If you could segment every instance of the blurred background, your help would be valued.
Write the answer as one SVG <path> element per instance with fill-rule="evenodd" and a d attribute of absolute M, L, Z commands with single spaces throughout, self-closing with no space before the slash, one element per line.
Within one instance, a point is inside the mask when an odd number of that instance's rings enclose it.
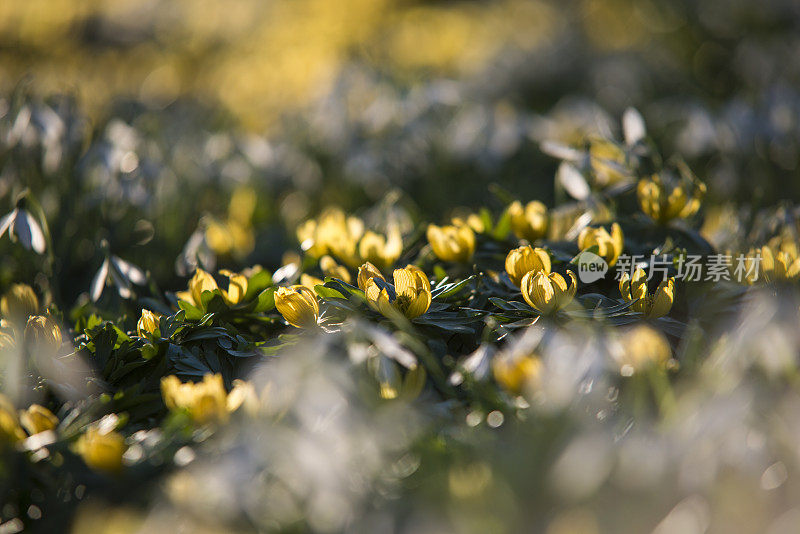
<path fill-rule="evenodd" d="M 119 257 L 152 274 L 138 298 L 184 287 L 195 266 L 239 270 L 259 263 L 271 271 L 284 263 L 284 251 L 300 251 L 294 228 L 326 206 L 338 205 L 378 228 L 389 210 L 401 207 L 408 235 L 425 222 L 442 222 L 461 208 L 503 210 L 511 199 L 540 200 L 551 207 L 570 200 L 554 178 L 560 161 L 542 149 L 547 140 L 590 150 L 595 139 L 623 141 L 621 118 L 628 107 L 639 110 L 663 161 L 679 156 L 708 187 L 702 233 L 718 250 L 745 250 L 773 235 L 784 219 L 797 221 L 800 189 L 800 3 L 796 0 L 271 0 L 0 0 L 0 215 L 10 213 L 26 191 L 27 208 L 42 222 L 47 253 L 36 255 L 0 235 L 0 287 L 26 282 L 71 324 L 92 313 L 133 326 L 142 306 L 106 290 L 95 305 L 87 293 L 105 258 Z M 543 348 L 545 388 L 535 401 L 529 421 L 506 421 L 481 413 L 457 421 L 443 404 L 364 409 L 357 380 L 345 364 L 347 339 L 313 340 L 253 380 L 278 389 L 277 421 L 236 424 L 223 435 L 222 455 L 208 454 L 158 488 L 153 531 L 167 531 L 185 515 L 199 531 L 298 530 L 299 517 L 319 531 L 338 531 L 347 523 L 359 531 L 458 532 L 637 532 L 660 524 L 658 532 L 795 532 L 800 516 L 796 504 L 799 426 L 797 301 L 778 307 L 771 294 L 754 298 L 705 352 L 682 362 L 697 374 L 677 391 L 673 418 L 640 417 L 641 425 L 615 412 L 619 391 L 597 332 L 571 331 Z M 134 510 L 94 508 L 78 516 L 79 531 L 98 532 L 102 526 L 147 523 Z M 135 437 L 148 447 L 148 432 Z"/>

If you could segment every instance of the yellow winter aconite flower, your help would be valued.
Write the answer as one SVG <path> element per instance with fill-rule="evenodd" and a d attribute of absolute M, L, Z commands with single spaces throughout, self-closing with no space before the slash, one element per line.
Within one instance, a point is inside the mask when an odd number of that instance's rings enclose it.
<path fill-rule="evenodd" d="M 629 376 L 651 367 L 665 367 L 671 356 L 671 348 L 663 334 L 651 327 L 643 324 L 628 329 L 621 334 L 619 346 L 613 355 L 623 375 Z"/>
<path fill-rule="evenodd" d="M 315 292 L 304 285 L 295 285 L 288 287 L 282 287 L 278 288 L 275 294 L 275 306 L 289 324 L 299 328 L 308 328 L 316 326 L 319 315 L 319 306 Z"/>
<path fill-rule="evenodd" d="M 546 206 L 540 201 L 531 201 L 527 205 L 523 206 L 521 202 L 515 201 L 507 208 L 511 219 L 511 226 L 512 230 L 517 237 L 532 242 L 545 236 L 548 228 L 548 211 Z"/>
<path fill-rule="evenodd" d="M 233 305 L 240 303 L 244 298 L 247 292 L 248 284 L 248 278 L 242 274 L 223 269 L 218 272 L 229 279 L 227 290 L 221 290 L 223 297 L 228 304 Z"/>
<path fill-rule="evenodd" d="M 29 316 L 34 315 L 38 312 L 39 306 L 38 298 L 32 288 L 25 284 L 13 284 L 5 293 L 0 300 L 0 313 L 10 321 L 19 324 L 24 324 L 27 320 Z"/>
<path fill-rule="evenodd" d="M 140 318 L 137 323 L 137 333 L 140 337 L 144 337 L 146 332 L 147 333 L 153 334 L 159 327 L 161 316 L 162 315 L 143 308 Z"/>
<path fill-rule="evenodd" d="M 369 280 L 374 277 L 378 277 L 383 279 L 383 276 L 378 268 L 368 261 L 358 268 L 357 284 L 362 291 L 366 291 Z"/>
<path fill-rule="evenodd" d="M 19 415 L 20 423 L 31 436 L 44 431 L 55 429 L 59 423 L 58 419 L 49 409 L 37 404 L 32 404 L 28 409 L 20 411 Z"/>
<path fill-rule="evenodd" d="M 229 413 L 228 406 L 228 395 L 225 389 L 221 374 L 206 374 L 202 381 L 194 383 L 190 382 L 181 383 L 177 376 L 171 375 L 161 379 L 161 391 L 165 404 L 170 411 L 185 410 L 196 423 L 205 424 L 226 421 Z"/>
<path fill-rule="evenodd" d="M 52 352 L 58 349 L 62 343 L 62 337 L 60 328 L 50 317 L 44 316 L 31 316 L 28 320 L 25 329 L 24 336 L 25 340 L 28 345 L 37 349 Z"/>
<path fill-rule="evenodd" d="M 427 227 L 427 238 L 435 255 L 442 261 L 451 261 L 466 262 L 470 260 L 475 250 L 475 235 L 472 229 L 468 226 L 454 226 L 450 225 L 442 226 L 437 226 L 432 224 Z"/>
<path fill-rule="evenodd" d="M 649 318 L 657 318 L 665 315 L 671 310 L 674 294 L 674 278 L 672 277 L 660 283 L 654 293 L 648 293 L 646 273 L 638 267 L 631 278 L 627 272 L 623 274 L 619 283 L 619 290 L 625 302 L 634 302 L 630 310 L 642 313 Z"/>
<path fill-rule="evenodd" d="M 390 226 L 386 237 L 370 230 L 365 232 L 359 243 L 358 250 L 361 261 L 368 261 L 377 265 L 382 268 L 387 269 L 393 266 L 402 253 L 403 246 L 401 233 L 396 226 Z"/>
<path fill-rule="evenodd" d="M 516 395 L 522 394 L 528 386 L 538 381 L 541 371 L 541 361 L 538 357 L 532 356 L 515 357 L 507 356 L 500 356 L 493 359 L 492 364 L 492 369 L 494 377 L 498 384 L 510 393 Z"/>
<path fill-rule="evenodd" d="M 472 213 L 465 218 L 459 217 L 453 217 L 451 220 L 451 224 L 458 227 L 463 226 L 468 226 L 476 233 L 480 234 L 486 232 L 486 228 L 483 219 L 478 214 Z"/>
<path fill-rule="evenodd" d="M 683 179 L 679 181 L 663 177 L 656 174 L 648 178 L 641 179 L 638 184 L 637 189 L 638 198 L 642 211 L 655 221 L 661 224 L 666 223 L 673 219 L 680 218 L 687 218 L 695 214 L 698 210 L 706 190 L 705 184 L 697 180 Z"/>
<path fill-rule="evenodd" d="M 328 208 L 315 220 L 309 220 L 300 225 L 297 230 L 297 236 L 302 248 L 311 255 L 315 257 L 320 257 L 326 254 L 332 254 L 351 267 L 355 267 L 360 263 L 358 255 L 358 243 L 364 233 L 364 223 L 359 217 L 347 216 L 340 208 Z"/>
<path fill-rule="evenodd" d="M 17 412 L 9 398 L 0 393 L 0 449 L 6 445 L 12 445 L 26 438 L 24 431 L 20 425 Z"/>
<path fill-rule="evenodd" d="M 90 426 L 78 439 L 75 444 L 75 450 L 90 468 L 112 474 L 120 472 L 123 466 L 122 458 L 127 448 L 124 437 L 119 433 L 111 429 L 102 429 L 96 426 Z"/>
<path fill-rule="evenodd" d="M 558 273 L 552 273 L 548 274 L 542 271 L 530 271 L 523 277 L 520 287 L 524 300 L 542 315 L 552 314 L 566 307 L 574 298 L 577 287 L 577 281 L 573 271 L 566 271 L 571 283 L 568 284 L 564 277 Z"/>
<path fill-rule="evenodd" d="M 330 255 L 326 255 L 320 258 L 320 268 L 326 277 L 336 278 L 348 283 L 350 283 L 352 279 L 350 272 L 347 268 L 338 264 Z"/>
<path fill-rule="evenodd" d="M 375 359 L 375 372 L 379 387 L 379 396 L 383 399 L 387 400 L 400 399 L 410 401 L 418 397 L 424 387 L 427 376 L 424 366 L 417 365 L 403 373 L 400 366 L 388 357 L 382 356 Z"/>
<path fill-rule="evenodd" d="M 410 265 L 402 269 L 395 269 L 393 273 L 394 285 L 388 284 L 380 273 L 371 273 L 366 265 L 359 271 L 359 284 L 362 284 L 362 269 L 364 273 L 363 280 L 366 298 L 371 307 L 388 317 L 392 317 L 398 311 L 410 320 L 423 314 L 428 310 L 432 299 L 430 282 L 427 277 L 419 268 Z"/>
<path fill-rule="evenodd" d="M 597 254 L 605 259 L 610 267 L 615 265 L 624 247 L 624 237 L 621 228 L 618 223 L 613 223 L 611 227 L 611 234 L 603 227 L 592 228 L 588 227 L 584 228 L 580 233 L 577 240 L 578 246 L 582 251 L 592 248 L 593 246 L 597 246 L 598 250 Z"/>
<path fill-rule="evenodd" d="M 760 270 L 764 278 L 769 282 L 782 281 L 790 281 L 800 279 L 800 258 L 798 255 L 796 245 L 793 249 L 790 245 L 786 246 L 782 246 L 779 242 L 772 240 L 771 244 L 761 247 L 760 252 L 761 261 L 760 264 Z"/>
<path fill-rule="evenodd" d="M 181 300 L 188 302 L 194 306 L 203 309 L 202 298 L 202 292 L 220 290 L 220 293 L 227 304 L 232 305 L 237 304 L 243 300 L 246 294 L 248 285 L 248 280 L 245 275 L 227 270 L 222 270 L 218 272 L 229 279 L 227 290 L 221 289 L 214 278 L 211 274 L 198 267 L 189 282 L 188 291 L 180 291 L 175 294 Z"/>
<path fill-rule="evenodd" d="M 549 253 L 544 248 L 535 248 L 529 245 L 525 245 L 514 249 L 509 252 L 505 261 L 505 268 L 507 273 L 513 284 L 519 287 L 524 276 L 529 272 L 543 272 L 548 275 L 551 270 L 551 262 Z"/>

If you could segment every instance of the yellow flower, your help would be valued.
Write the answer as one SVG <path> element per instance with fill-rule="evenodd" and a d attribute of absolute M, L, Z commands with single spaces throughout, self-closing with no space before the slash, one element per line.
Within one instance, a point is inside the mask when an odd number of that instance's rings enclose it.
<path fill-rule="evenodd" d="M 366 291 L 367 285 L 368 280 L 374 277 L 378 277 L 384 279 L 379 269 L 370 262 L 367 262 L 360 266 L 358 271 L 357 282 L 358 286 L 362 291 Z"/>
<path fill-rule="evenodd" d="M 599 138 L 593 138 L 590 142 L 589 152 L 597 183 L 603 186 L 612 185 L 630 174 L 627 170 L 625 165 L 626 161 L 626 155 L 622 148 L 616 144 L 608 140 Z"/>
<path fill-rule="evenodd" d="M 192 420 L 199 424 L 206 424 L 227 421 L 229 412 L 228 407 L 228 395 L 226 391 L 220 374 L 206 374 L 202 381 L 195 383 L 189 382 L 183 383 L 174 375 L 167 376 L 161 379 L 161 391 L 165 404 L 170 411 L 186 410 Z"/>
<path fill-rule="evenodd" d="M 211 274 L 198 267 L 189 282 L 189 292 L 179 292 L 178 297 L 192 304 L 196 307 L 202 308 L 202 293 L 205 291 L 213 291 L 219 288 L 217 283 Z"/>
<path fill-rule="evenodd" d="M 646 274 L 641 268 L 637 268 L 631 278 L 627 272 L 623 274 L 619 283 L 619 288 L 623 298 L 627 302 L 635 302 L 630 308 L 634 311 L 642 313 L 649 318 L 657 318 L 666 315 L 672 307 L 674 292 L 674 277 L 670 278 L 661 282 L 653 294 L 648 293 Z"/>
<path fill-rule="evenodd" d="M 325 276 L 339 279 L 349 284 L 352 280 L 350 272 L 347 268 L 338 264 L 330 255 L 326 255 L 320 258 L 320 268 Z"/>
<path fill-rule="evenodd" d="M 646 325 L 639 325 L 626 330 L 621 336 L 619 346 L 613 354 L 622 374 L 628 376 L 654 366 L 664 368 L 671 357 L 671 348 L 665 337 L 658 331 Z"/>
<path fill-rule="evenodd" d="M 427 374 L 423 366 L 417 365 L 403 373 L 400 365 L 384 355 L 374 359 L 375 372 L 379 387 L 379 396 L 386 400 L 401 399 L 409 401 L 418 397 L 425 385 Z"/>
<path fill-rule="evenodd" d="M 319 306 L 315 292 L 304 285 L 296 285 L 289 287 L 282 287 L 278 288 L 275 294 L 275 303 L 276 307 L 290 325 L 300 328 L 307 328 L 316 326 L 319 315 Z"/>
<path fill-rule="evenodd" d="M 21 410 L 19 416 L 21 424 L 30 435 L 33 435 L 45 431 L 55 429 L 59 423 L 58 419 L 49 409 L 37 404 L 33 404 L 26 410 Z"/>
<path fill-rule="evenodd" d="M 5 445 L 12 445 L 26 438 L 25 433 L 20 425 L 17 413 L 11 401 L 4 395 L 0 392 L 0 449 Z"/>
<path fill-rule="evenodd" d="M 649 178 L 641 179 L 638 184 L 637 189 L 638 198 L 642 211 L 655 221 L 662 224 L 676 218 L 687 218 L 695 214 L 698 210 L 706 190 L 705 184 L 696 180 L 683 179 L 679 182 L 665 179 L 656 174 Z"/>
<path fill-rule="evenodd" d="M 360 240 L 358 250 L 361 260 L 371 262 L 382 268 L 387 269 L 393 266 L 402 253 L 403 246 L 401 233 L 397 227 L 393 225 L 389 229 L 387 236 L 384 236 L 371 231 L 367 231 Z"/>
<path fill-rule="evenodd" d="M 549 274 L 551 270 L 551 262 L 549 253 L 545 249 L 532 247 L 529 245 L 525 245 L 514 249 L 509 252 L 505 261 L 505 268 L 507 273 L 513 284 L 519 287 L 522 279 L 528 272 L 535 271 L 542 271 L 546 274 Z"/>
<path fill-rule="evenodd" d="M 432 299 L 430 283 L 426 275 L 417 267 L 410 265 L 402 269 L 395 269 L 393 273 L 394 286 L 388 283 L 379 273 L 372 276 L 365 276 L 365 294 L 369 305 L 390 319 L 398 311 L 410 320 L 423 314 L 428 310 Z M 361 282 L 361 272 L 359 278 Z"/>
<path fill-rule="evenodd" d="M 533 271 L 527 273 L 522 279 L 520 288 L 525 301 L 542 315 L 547 315 L 561 310 L 571 302 L 575 295 L 577 287 L 577 281 L 572 271 L 566 271 L 571 281 L 569 285 L 562 275 L 555 273 L 548 274 L 542 271 Z"/>
<path fill-rule="evenodd" d="M 75 445 L 75 450 L 83 459 L 86 464 L 92 469 L 109 473 L 119 473 L 123 468 L 122 458 L 127 448 L 124 437 L 112 429 L 102 429 L 96 426 L 91 426 L 80 436 Z"/>
<path fill-rule="evenodd" d="M 791 281 L 800 278 L 800 258 L 797 253 L 795 248 L 793 251 L 791 247 L 782 247 L 778 248 L 778 244 L 773 242 L 774 246 L 766 245 L 760 248 L 760 253 L 761 259 L 760 266 L 760 270 L 766 280 L 770 282 L 790 280 Z"/>
<path fill-rule="evenodd" d="M 221 290 L 224 300 L 230 305 L 234 305 L 240 303 L 244 298 L 247 292 L 248 284 L 248 279 L 245 275 L 226 270 L 220 270 L 219 273 L 227 277 L 229 281 L 227 290 Z"/>
<path fill-rule="evenodd" d="M 580 232 L 577 243 L 579 248 L 583 251 L 597 245 L 598 250 L 597 254 L 605 259 L 610 267 L 614 266 L 624 247 L 624 237 L 621 228 L 618 223 L 613 223 L 611 227 L 611 234 L 603 227 L 594 228 L 586 227 Z"/>
<path fill-rule="evenodd" d="M 315 290 L 315 286 L 318 285 L 324 284 L 324 281 L 321 279 L 303 272 L 300 277 L 300 285 L 304 286 L 313 291 Z"/>
<path fill-rule="evenodd" d="M 503 356 L 498 356 L 492 360 L 492 369 L 495 380 L 506 390 L 510 393 L 516 395 L 522 394 L 527 387 L 537 382 L 539 379 L 541 371 L 541 361 L 538 357 L 530 356 L 517 357 Z"/>
<path fill-rule="evenodd" d="M 137 323 L 137 334 L 141 337 L 145 337 L 145 333 L 153 334 L 159 327 L 161 314 L 156 313 L 146 309 L 143 309 L 139 320 Z"/>
<path fill-rule="evenodd" d="M 39 306 L 38 298 L 32 288 L 25 284 L 13 284 L 0 300 L 0 313 L 10 321 L 18 324 L 22 324 L 26 322 L 29 316 L 34 315 L 38 312 Z"/>
<path fill-rule="evenodd" d="M 346 216 L 342 210 L 337 208 L 327 208 L 317 220 L 310 220 L 300 225 L 297 230 L 297 236 L 302 248 L 311 255 L 315 257 L 320 257 L 326 254 L 333 254 L 348 265 L 355 267 L 360 263 L 358 255 L 358 243 L 364 233 L 364 225 L 362 220 L 353 216 Z"/>
<path fill-rule="evenodd" d="M 461 217 L 453 217 L 451 220 L 451 224 L 455 226 L 467 226 L 471 228 L 474 232 L 480 234 L 486 232 L 486 228 L 483 219 L 477 214 L 473 213 L 468 215 L 465 219 Z"/>
<path fill-rule="evenodd" d="M 53 320 L 46 316 L 31 316 L 28 320 L 25 329 L 24 335 L 26 343 L 38 350 L 42 350 L 52 352 L 58 349 L 62 343 L 62 338 L 60 328 Z"/>
<path fill-rule="evenodd" d="M 472 229 L 468 226 L 454 226 L 448 225 L 439 227 L 431 224 L 427 230 L 427 237 L 434 253 L 440 260 L 447 261 L 451 261 L 466 262 L 470 260 L 475 250 L 475 235 Z"/>
<path fill-rule="evenodd" d="M 538 201 L 532 201 L 523 207 L 521 202 L 515 200 L 508 208 L 508 212 L 511 218 L 511 227 L 514 233 L 518 238 L 527 240 L 532 242 L 545 236 L 548 228 L 548 211 L 545 205 Z"/>

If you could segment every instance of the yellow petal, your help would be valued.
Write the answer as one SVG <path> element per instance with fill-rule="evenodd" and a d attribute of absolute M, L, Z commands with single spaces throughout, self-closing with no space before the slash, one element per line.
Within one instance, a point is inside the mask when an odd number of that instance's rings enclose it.
<path fill-rule="evenodd" d="M 656 318 L 664 316 L 670 311 L 673 302 L 674 284 L 674 278 L 669 278 L 669 279 L 661 282 L 658 287 L 653 297 L 651 306 L 647 316 L 651 318 Z"/>

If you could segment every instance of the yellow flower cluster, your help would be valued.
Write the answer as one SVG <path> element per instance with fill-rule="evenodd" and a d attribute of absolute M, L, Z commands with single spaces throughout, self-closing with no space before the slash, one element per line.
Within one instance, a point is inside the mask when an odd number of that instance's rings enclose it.
<path fill-rule="evenodd" d="M 227 421 L 230 414 L 243 406 L 252 405 L 257 399 L 254 389 L 250 383 L 240 380 L 234 380 L 234 387 L 230 393 L 226 392 L 221 374 L 206 374 L 202 381 L 194 383 L 190 382 L 182 383 L 178 377 L 173 375 L 162 378 L 161 383 L 162 396 L 168 409 L 172 411 L 185 411 L 196 424 L 222 423 Z"/>
<path fill-rule="evenodd" d="M 654 293 L 648 292 L 647 277 L 645 273 L 641 268 L 637 268 L 631 278 L 627 272 L 623 274 L 619 284 L 620 293 L 626 302 L 633 302 L 631 310 L 644 314 L 647 318 L 657 318 L 666 315 L 672 307 L 674 294 L 674 277 L 660 282 Z"/>
<path fill-rule="evenodd" d="M 385 269 L 392 267 L 403 252 L 402 235 L 397 225 L 389 224 L 387 236 L 365 229 L 364 222 L 358 217 L 348 216 L 339 208 L 328 208 L 316 219 L 309 219 L 298 227 L 297 236 L 302 248 L 313 257 L 320 258 L 330 254 L 354 269 L 367 260 Z"/>
<path fill-rule="evenodd" d="M 640 180 L 637 187 L 638 198 L 642 211 L 659 224 L 664 224 L 674 219 L 684 219 L 692 216 L 699 210 L 702 199 L 706 192 L 706 185 L 699 181 L 686 178 L 677 181 L 656 175 Z"/>

